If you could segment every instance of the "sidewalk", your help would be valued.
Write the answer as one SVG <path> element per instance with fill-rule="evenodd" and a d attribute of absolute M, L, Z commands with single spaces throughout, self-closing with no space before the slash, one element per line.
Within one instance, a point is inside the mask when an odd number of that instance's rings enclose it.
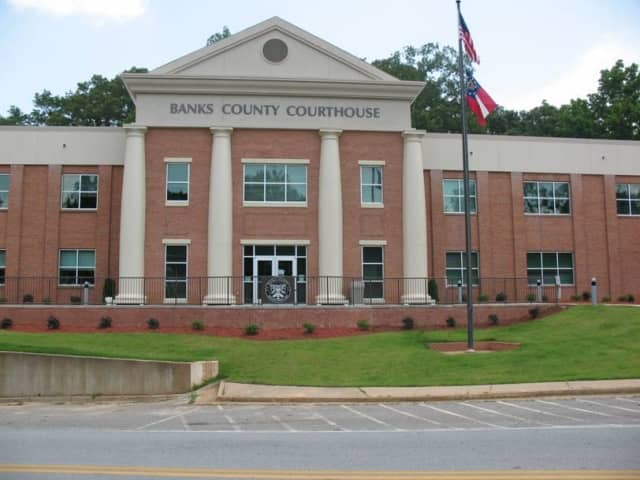
<path fill-rule="evenodd" d="M 201 404 L 216 402 L 279 402 L 286 403 L 309 402 L 369 402 L 458 400 L 552 396 L 584 395 L 640 394 L 640 379 L 622 380 L 580 381 L 535 383 L 460 386 L 412 387 L 314 387 L 276 386 L 243 384 L 221 381 L 216 388 L 208 388 L 201 390 L 196 403 Z"/>

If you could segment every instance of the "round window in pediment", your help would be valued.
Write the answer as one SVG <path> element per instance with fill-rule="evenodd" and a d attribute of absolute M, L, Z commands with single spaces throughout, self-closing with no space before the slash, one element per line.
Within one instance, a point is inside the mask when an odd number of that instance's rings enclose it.
<path fill-rule="evenodd" d="M 288 53 L 288 49 L 287 44 L 283 41 L 279 39 L 270 39 L 264 44 L 262 49 L 264 57 L 270 62 L 275 63 L 280 63 L 286 58 Z"/>

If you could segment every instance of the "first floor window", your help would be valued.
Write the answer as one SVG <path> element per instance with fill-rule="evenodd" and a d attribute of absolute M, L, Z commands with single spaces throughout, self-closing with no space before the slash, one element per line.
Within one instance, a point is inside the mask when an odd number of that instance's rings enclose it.
<path fill-rule="evenodd" d="M 443 190 L 444 212 L 447 213 L 465 213 L 464 192 L 464 180 L 460 179 L 445 179 L 443 182 Z M 470 212 L 473 214 L 476 213 L 476 184 L 475 180 L 469 180 L 469 194 L 471 206 Z"/>
<path fill-rule="evenodd" d="M 165 258 L 165 298 L 170 299 L 187 299 L 187 245 L 166 245 Z"/>
<path fill-rule="evenodd" d="M 72 285 L 81 286 L 86 282 L 92 285 L 95 283 L 95 250 L 66 249 L 59 252 L 59 285 Z"/>
<path fill-rule="evenodd" d="M 446 280 L 447 286 L 457 286 L 459 282 L 466 286 L 466 255 L 464 251 L 446 252 Z M 472 284 L 474 286 L 479 284 L 479 271 L 478 252 L 471 252 Z"/>
<path fill-rule="evenodd" d="M 568 182 L 524 182 L 524 212 L 528 214 L 549 215 L 557 215 L 570 214 L 570 188 Z"/>
<path fill-rule="evenodd" d="M 362 270 L 364 285 L 364 298 L 373 299 L 380 299 L 384 298 L 384 272 L 383 247 L 373 246 L 362 247 Z"/>
<path fill-rule="evenodd" d="M 0 174 L 0 209 L 4 209 L 8 208 L 9 194 L 9 178 L 10 178 L 9 174 Z"/>
<path fill-rule="evenodd" d="M 561 285 L 574 285 L 573 254 L 564 252 L 529 252 L 527 255 L 527 276 L 529 285 L 536 285 L 538 280 L 541 280 L 542 285 L 556 285 L 556 276 L 559 276 Z"/>
<path fill-rule="evenodd" d="M 616 199 L 617 215 L 640 215 L 640 184 L 616 184 Z"/>
<path fill-rule="evenodd" d="M 382 166 L 361 166 L 361 203 L 366 204 L 383 204 L 383 170 Z"/>
<path fill-rule="evenodd" d="M 304 203 L 307 199 L 307 165 L 289 164 L 251 164 L 244 164 L 244 202 L 257 202 Z"/>
<path fill-rule="evenodd" d="M 86 174 L 62 174 L 61 209 L 94 210 L 97 208 L 98 184 L 98 175 Z"/>
<path fill-rule="evenodd" d="M 166 180 L 166 202 L 187 202 L 189 199 L 190 164 L 185 162 L 175 163 L 167 163 Z"/>
<path fill-rule="evenodd" d="M 0 285 L 3 285 L 5 282 L 6 256 L 6 254 L 5 250 L 0 250 Z"/>

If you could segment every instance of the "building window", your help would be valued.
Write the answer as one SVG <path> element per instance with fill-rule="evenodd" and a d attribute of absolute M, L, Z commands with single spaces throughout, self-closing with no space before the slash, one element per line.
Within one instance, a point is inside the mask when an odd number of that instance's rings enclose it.
<path fill-rule="evenodd" d="M 570 188 L 568 182 L 524 182 L 524 212 L 528 214 L 547 215 L 566 215 L 571 213 L 570 208 Z"/>
<path fill-rule="evenodd" d="M 466 256 L 464 251 L 446 252 L 446 280 L 447 286 L 457 286 L 460 281 L 466 287 Z M 471 252 L 472 280 L 472 286 L 477 286 L 479 283 L 479 271 L 478 252 Z"/>
<path fill-rule="evenodd" d="M 179 163 L 167 163 L 166 172 L 166 199 L 167 203 L 182 204 L 188 203 L 189 197 L 190 164 L 185 162 Z"/>
<path fill-rule="evenodd" d="M 252 163 L 244 165 L 244 202 L 278 203 L 305 203 L 307 199 L 307 165 L 289 164 L 261 164 Z"/>
<path fill-rule="evenodd" d="M 464 196 L 464 181 L 461 179 L 445 179 L 443 182 L 444 213 L 465 213 Z M 472 215 L 476 213 L 476 184 L 475 180 L 469 180 L 470 193 L 471 211 Z"/>
<path fill-rule="evenodd" d="M 187 245 L 165 245 L 165 299 L 182 299 L 186 300 L 187 296 L 187 265 L 188 259 Z"/>
<path fill-rule="evenodd" d="M 9 200 L 9 178 L 10 178 L 9 174 L 0 174 L 0 209 L 7 209 Z"/>
<path fill-rule="evenodd" d="M 360 166 L 361 180 L 361 204 L 372 204 L 383 205 L 383 166 Z"/>
<path fill-rule="evenodd" d="M 64 174 L 62 177 L 62 182 L 61 205 L 62 209 L 95 210 L 97 207 L 98 183 L 98 176 L 89 174 Z"/>
<path fill-rule="evenodd" d="M 364 299 L 384 299 L 384 264 L 383 247 L 373 246 L 366 246 L 362 248 L 362 272 L 364 283 Z"/>
<path fill-rule="evenodd" d="M 640 215 L 640 184 L 616 184 L 616 195 L 617 215 Z"/>
<path fill-rule="evenodd" d="M 0 250 L 0 285 L 4 285 L 5 281 L 6 261 L 6 251 L 4 250 Z"/>
<path fill-rule="evenodd" d="M 542 285 L 556 285 L 556 276 L 560 276 L 560 285 L 574 285 L 573 257 L 573 253 L 551 252 L 527 252 L 527 276 L 529 285 L 536 285 L 538 280 L 541 280 Z"/>
<path fill-rule="evenodd" d="M 92 285 L 95 283 L 95 250 L 88 250 L 71 249 L 67 250 L 60 250 L 59 257 L 59 285 L 71 285 L 80 286 L 87 282 Z"/>

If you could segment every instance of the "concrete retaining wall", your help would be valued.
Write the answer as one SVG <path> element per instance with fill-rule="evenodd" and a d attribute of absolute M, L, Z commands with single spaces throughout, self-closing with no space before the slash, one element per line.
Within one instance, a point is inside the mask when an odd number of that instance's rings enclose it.
<path fill-rule="evenodd" d="M 0 397 L 18 397 L 84 395 L 138 395 L 171 394 L 187 392 L 194 386 L 218 374 L 218 361 L 184 362 L 171 362 L 105 358 L 8 352 L 0 352 Z"/>

